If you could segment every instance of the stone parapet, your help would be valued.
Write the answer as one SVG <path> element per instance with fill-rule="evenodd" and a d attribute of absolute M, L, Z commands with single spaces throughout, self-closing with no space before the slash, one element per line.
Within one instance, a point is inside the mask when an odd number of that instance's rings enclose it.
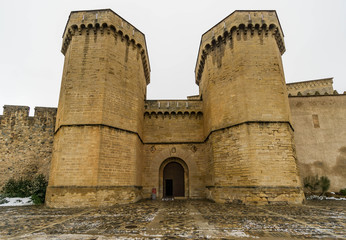
<path fill-rule="evenodd" d="M 286 85 L 289 96 L 298 96 L 319 95 L 328 95 L 337 94 L 337 93 L 333 88 L 333 78 L 325 78 L 327 79 L 322 79 L 306 81 L 291 83 L 287 83 Z"/>
<path fill-rule="evenodd" d="M 122 41 L 126 41 L 127 44 L 132 46 L 132 48 L 137 48 L 142 57 L 143 65 L 145 73 L 147 84 L 149 84 L 150 80 L 150 69 L 149 58 L 147 53 L 145 35 L 135 27 L 120 16 L 110 9 L 102 9 L 98 10 L 78 11 L 72 11 L 70 15 L 64 31 L 63 38 L 63 43 L 61 51 L 65 55 L 66 52 L 74 35 L 91 34 L 95 35 L 98 34 L 112 34 L 116 38 L 118 38 Z"/>
<path fill-rule="evenodd" d="M 27 106 L 21 106 L 5 105 L 3 113 L 0 117 L 0 189 L 6 181 L 11 178 L 29 177 L 30 178 L 37 174 L 44 174 L 47 178 L 49 170 L 52 154 L 54 130 L 57 109 L 55 108 L 36 107 L 34 116 L 29 116 L 29 112 L 30 108 Z"/>
<path fill-rule="evenodd" d="M 144 143 L 168 143 L 177 142 L 181 143 L 196 142 L 204 142 L 203 127 L 203 102 L 199 100 L 148 100 L 145 102 L 144 125 Z"/>
<path fill-rule="evenodd" d="M 204 69 L 205 62 L 208 54 L 216 48 L 229 41 L 231 45 L 234 38 L 240 37 L 240 35 L 248 36 L 250 38 L 255 35 L 260 35 L 268 36 L 269 33 L 274 36 L 277 46 L 282 54 L 285 52 L 284 35 L 275 10 L 269 11 L 251 11 L 243 10 L 245 11 L 238 10 L 229 15 L 205 33 L 202 36 L 195 69 L 195 73 L 196 85 L 200 83 Z"/>
<path fill-rule="evenodd" d="M 141 135 L 142 129 L 142 120 L 146 90 L 146 86 L 149 82 L 150 67 L 147 55 L 144 35 L 126 22 L 112 11 L 107 10 L 79 11 L 71 12 L 64 34 L 64 50 L 65 60 L 58 109 L 56 131 L 62 125 L 85 124 L 99 124 L 135 132 Z"/>
<path fill-rule="evenodd" d="M 192 115 L 197 117 L 197 115 L 202 117 L 203 113 L 203 102 L 199 100 L 146 100 L 145 103 L 145 111 L 144 115 L 145 117 L 149 117 L 153 116 L 156 117 L 162 115 L 163 117 L 170 116 L 175 117 L 173 116 L 182 115 L 188 116 Z"/>
<path fill-rule="evenodd" d="M 202 111 L 203 107 L 203 102 L 200 100 L 146 100 L 145 103 L 145 110 L 146 112 L 150 112 L 155 111 L 153 112 L 166 111 L 171 112 L 176 111 L 174 112 L 183 111 L 181 112 L 188 111 L 193 111 L 198 112 Z"/>

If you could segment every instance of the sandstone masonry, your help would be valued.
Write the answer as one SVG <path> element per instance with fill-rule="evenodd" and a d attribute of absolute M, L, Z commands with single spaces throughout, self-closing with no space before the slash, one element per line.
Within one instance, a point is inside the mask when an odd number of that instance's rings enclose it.
<path fill-rule="evenodd" d="M 35 114 L 33 117 L 29 117 L 29 107 L 21 106 L 7 106 L 4 106 L 3 114 L 0 118 L 0 186 L 3 186 L 6 181 L 12 177 L 16 178 L 21 176 L 24 177 L 30 177 L 36 174 L 43 174 L 48 177 L 52 153 L 54 130 L 57 109 L 53 108 L 35 107 Z"/>
<path fill-rule="evenodd" d="M 142 198 L 150 198 L 154 193 L 157 197 L 194 198 L 208 198 L 218 202 L 237 202 L 266 204 L 277 202 L 299 203 L 303 201 L 301 177 L 317 173 L 331 177 L 333 188 L 341 187 L 345 179 L 344 173 L 338 170 L 345 165 L 344 134 L 337 134 L 346 128 L 344 95 L 339 95 L 333 90 L 332 79 L 327 79 L 290 84 L 285 83 L 281 56 L 285 50 L 282 30 L 275 11 L 236 11 L 221 21 L 202 36 L 195 72 L 200 93 L 185 100 L 146 100 L 146 87 L 150 80 L 150 69 L 144 34 L 111 10 L 100 10 L 72 12 L 64 32 L 62 52 L 65 56 L 64 68 L 58 109 L 36 108 L 35 117 L 28 117 L 28 107 L 5 106 L 0 127 L 0 166 L 3 173 L 0 184 L 12 176 L 30 175 L 40 172 L 46 173 L 50 164 L 49 184 L 46 199 L 49 207 L 92 206 L 101 206 L 138 201 Z M 334 109 L 332 115 L 327 113 L 327 109 Z M 32 172 L 34 164 L 40 167 Z"/>

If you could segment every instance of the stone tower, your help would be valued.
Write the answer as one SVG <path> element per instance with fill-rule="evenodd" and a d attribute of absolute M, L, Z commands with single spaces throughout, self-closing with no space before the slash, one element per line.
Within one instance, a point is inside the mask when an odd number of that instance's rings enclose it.
<path fill-rule="evenodd" d="M 49 182 L 46 198 L 47 205 L 51 207 L 98 206 L 134 202 L 143 197 L 149 198 L 153 189 L 158 189 L 158 197 L 169 196 L 187 198 L 209 198 L 219 202 L 271 203 L 276 202 L 300 203 L 304 200 L 298 173 L 292 125 L 281 56 L 285 50 L 282 30 L 275 11 L 235 11 L 203 35 L 196 65 L 196 82 L 199 86 L 200 94 L 192 99 L 156 101 L 146 100 L 146 87 L 149 82 L 150 70 L 144 35 L 134 27 L 111 10 L 72 11 L 65 29 L 62 49 L 65 59 L 55 130 L 53 152 Z"/>
<path fill-rule="evenodd" d="M 119 16 L 111 10 L 82 11 L 71 12 L 64 32 L 62 51 L 65 58 L 55 132 L 53 152 L 49 183 L 46 198 L 47 205 L 51 207 L 90 206 L 108 205 L 116 203 L 137 201 L 141 196 L 141 176 L 142 140 L 144 101 L 146 97 L 146 86 L 149 82 L 150 70 L 144 34 Z"/>
<path fill-rule="evenodd" d="M 235 11 L 208 31 L 202 37 L 195 71 L 196 81 L 200 89 L 200 95 L 203 100 L 204 124 L 204 134 L 209 137 L 207 142 L 210 152 L 207 181 L 207 196 L 217 202 L 236 201 L 263 203 L 284 201 L 291 203 L 302 203 L 303 195 L 297 169 L 295 147 L 293 137 L 293 132 L 281 56 L 285 51 L 282 29 L 275 11 Z"/>

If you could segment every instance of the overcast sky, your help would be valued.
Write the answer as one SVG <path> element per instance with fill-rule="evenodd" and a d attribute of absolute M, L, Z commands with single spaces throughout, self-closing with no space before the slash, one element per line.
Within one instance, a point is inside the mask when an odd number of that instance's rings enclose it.
<path fill-rule="evenodd" d="M 57 107 L 63 66 L 64 57 L 61 52 L 62 36 L 66 22 L 71 11 L 110 8 L 145 34 L 151 67 L 151 82 L 148 86 L 147 99 L 184 99 L 188 96 L 198 94 L 198 87 L 195 83 L 194 71 L 201 35 L 229 14 L 236 10 L 276 10 L 278 14 L 285 37 L 286 51 L 283 56 L 284 69 L 287 82 L 294 82 L 334 77 L 334 88 L 340 93 L 346 90 L 346 63 L 345 59 L 346 49 L 346 1 L 340 0 L 286 0 L 253 0 L 227 0 L 223 1 L 213 0 L 176 0 L 172 1 L 154 0 L 139 1 L 131 0 L 32 0 L 27 0 L 0 1 L 0 115 L 3 105 L 23 105 L 30 106 L 32 115 L 35 106 Z"/>

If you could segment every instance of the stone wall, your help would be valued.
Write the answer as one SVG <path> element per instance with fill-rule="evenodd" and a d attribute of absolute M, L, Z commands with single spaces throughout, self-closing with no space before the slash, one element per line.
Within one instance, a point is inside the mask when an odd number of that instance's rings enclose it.
<path fill-rule="evenodd" d="M 28 177 L 42 173 L 46 176 L 48 176 L 52 154 L 54 130 L 57 108 L 52 108 L 36 107 L 34 117 L 29 116 L 29 107 L 23 106 L 14 106 L 6 105 L 4 108 L 3 114 L 0 118 L 0 189 L 9 178 Z"/>
<path fill-rule="evenodd" d="M 242 201 L 247 203 L 252 202 L 262 203 L 281 202 L 299 203 L 302 199 L 300 184 L 300 180 L 297 173 L 296 156 L 294 149 L 293 137 L 293 133 L 290 127 L 287 123 L 247 123 L 211 133 L 210 139 L 212 146 L 212 157 L 207 160 L 211 161 L 212 181 L 207 186 L 209 190 L 208 197 L 223 202 Z"/>
<path fill-rule="evenodd" d="M 195 115 L 191 120 L 190 116 L 183 119 L 183 109 L 181 116 L 176 106 L 177 101 L 159 100 L 146 100 L 146 113 L 144 117 L 144 138 L 147 142 L 144 146 L 142 167 L 143 173 L 139 179 L 133 181 L 134 185 L 143 182 L 143 197 L 150 197 L 152 187 L 160 189 L 159 180 L 159 172 L 162 161 L 174 157 L 187 161 L 191 172 L 189 197 L 200 198 L 205 197 L 204 186 L 211 186 L 213 181 L 211 171 L 210 162 L 206 159 L 211 159 L 213 153 L 209 142 L 205 142 L 201 134 L 194 134 L 201 125 L 201 120 Z M 346 157 L 345 148 L 346 111 L 346 94 L 341 95 L 289 97 L 293 123 L 297 154 L 301 178 L 315 174 L 328 176 L 331 180 L 331 191 L 338 191 L 345 186 L 346 177 L 344 173 Z M 20 106 L 8 106 L 4 107 L 4 115 L 0 116 L 0 187 L 11 177 L 28 176 L 38 173 L 48 175 L 53 144 L 54 127 L 57 108 L 50 108 L 36 107 L 34 117 L 28 116 L 30 107 Z M 174 137 L 168 140 L 159 135 L 165 131 L 177 137 L 184 133 L 186 138 L 180 138 Z M 200 104 L 197 100 L 190 104 L 190 111 L 199 112 L 199 107 L 193 103 Z M 176 116 L 169 118 L 170 115 L 163 115 L 170 108 L 171 113 L 176 111 Z M 178 102 L 178 108 L 186 107 L 186 101 L 182 100 Z M 158 102 L 160 102 L 160 109 L 162 116 L 158 111 Z M 104 164 L 120 164 L 117 162 L 109 162 Z M 189 121 L 191 123 L 190 127 L 186 127 Z M 175 126 L 175 132 L 170 129 Z M 156 126 L 157 130 L 152 129 Z"/>
<path fill-rule="evenodd" d="M 194 100 L 147 100 L 145 105 L 144 124 L 143 129 L 144 135 L 142 140 L 146 143 L 174 143 L 197 142 L 203 142 L 205 138 L 203 132 L 203 123 L 202 101 Z"/>
<path fill-rule="evenodd" d="M 202 107 L 203 102 L 196 97 L 188 100 L 147 100 L 145 104 L 144 125 L 143 129 L 144 151 L 142 180 L 143 186 L 143 197 L 146 198 L 150 197 L 152 188 L 156 188 L 158 197 L 162 197 L 163 193 L 163 167 L 171 161 L 175 161 L 181 164 L 184 168 L 186 177 L 185 186 L 185 196 L 191 198 L 205 198 L 205 186 L 206 166 L 208 155 L 205 148 L 205 137 L 203 131 L 203 126 L 204 122 L 203 117 Z"/>
<path fill-rule="evenodd" d="M 289 99 L 295 133 L 295 142 L 301 176 L 303 178 L 307 176 L 322 175 L 327 176 L 331 181 L 330 191 L 338 191 L 342 188 L 346 187 L 346 109 L 346 94 L 339 95 L 303 96 L 290 97 Z"/>
<path fill-rule="evenodd" d="M 65 127 L 56 133 L 54 144 L 54 151 L 50 174 L 50 179 L 46 197 L 50 207 L 67 207 L 72 205 L 79 206 L 100 206 L 111 205 L 117 203 L 134 202 L 140 199 L 141 180 L 142 156 L 142 144 L 136 134 L 131 133 L 103 126 L 80 126 L 78 127 Z"/>

